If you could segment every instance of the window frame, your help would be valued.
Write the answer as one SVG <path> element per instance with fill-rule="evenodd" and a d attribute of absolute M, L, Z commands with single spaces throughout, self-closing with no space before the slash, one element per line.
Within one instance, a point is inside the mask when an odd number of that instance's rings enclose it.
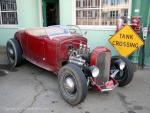
<path fill-rule="evenodd" d="M 110 30 L 114 31 L 116 28 L 116 26 L 114 25 L 78 25 L 81 29 L 90 30 L 107 30 L 112 31 Z M 76 25 L 76 0 L 72 0 L 72 24 L 75 25 Z M 129 18 L 131 16 L 132 4 L 132 0 L 129 0 L 129 5 L 128 14 Z"/>
<path fill-rule="evenodd" d="M 19 24 L 18 17 L 18 13 L 17 0 L 16 1 L 16 5 L 17 9 L 14 11 L 1 11 L 1 4 L 0 7 L 0 21 L 1 25 L 0 23 L 0 28 L 18 28 L 18 22 Z M 2 24 L 2 17 L 1 16 L 2 12 L 16 12 L 17 14 L 17 22 L 18 20 L 17 24 Z"/>

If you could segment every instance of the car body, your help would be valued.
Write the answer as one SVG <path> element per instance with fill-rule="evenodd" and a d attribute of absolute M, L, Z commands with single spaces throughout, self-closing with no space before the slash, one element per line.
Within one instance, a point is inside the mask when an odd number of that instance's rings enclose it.
<path fill-rule="evenodd" d="M 87 39 L 85 38 L 81 35 L 71 35 L 68 31 L 64 31 L 66 32 L 62 34 L 55 34 L 55 37 L 53 34 L 50 36 L 47 35 L 48 30 L 54 29 L 61 30 L 58 26 L 46 28 L 35 28 L 23 30 L 16 33 L 15 36 L 20 43 L 23 50 L 23 52 L 22 56 L 29 61 L 47 70 L 57 73 L 62 66 L 67 60 L 69 56 L 67 45 L 71 44 L 73 43 L 75 47 L 76 45 L 76 43 L 78 43 L 82 42 L 83 44 L 87 44 Z"/>
<path fill-rule="evenodd" d="M 107 48 L 103 46 L 96 47 L 95 49 L 91 50 L 87 43 L 87 39 L 81 35 L 80 29 L 76 26 L 69 26 L 69 28 L 65 26 L 56 25 L 56 26 L 45 27 L 41 28 L 36 28 L 21 30 L 15 33 L 14 38 L 9 40 L 7 43 L 7 53 L 10 64 L 15 67 L 19 65 L 23 58 L 36 65 L 49 71 L 51 71 L 58 75 L 59 87 L 60 92 L 62 96 L 68 103 L 72 105 L 76 105 L 83 101 L 86 97 L 88 88 L 96 89 L 101 92 L 110 91 L 119 85 L 120 86 L 124 86 L 131 82 L 133 75 L 132 67 L 130 62 L 125 58 L 120 56 L 116 56 L 112 57 L 111 55 L 111 51 Z"/>

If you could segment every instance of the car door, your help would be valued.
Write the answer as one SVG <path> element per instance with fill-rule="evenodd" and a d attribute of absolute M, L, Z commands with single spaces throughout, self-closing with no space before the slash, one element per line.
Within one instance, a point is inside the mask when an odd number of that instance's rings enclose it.
<path fill-rule="evenodd" d="M 28 36 L 28 49 L 29 57 L 31 61 L 32 62 L 37 65 L 42 66 L 44 65 L 45 55 L 45 42 L 44 37 L 40 36 Z"/>
<path fill-rule="evenodd" d="M 57 41 L 53 40 L 54 39 L 45 38 L 46 43 L 45 50 L 46 51 L 45 54 L 45 60 L 46 58 L 45 62 L 47 63 L 47 67 L 50 68 L 48 70 L 56 72 L 57 71 L 59 66 L 58 61 L 59 63 L 58 58 L 58 53 L 57 55 L 59 48 L 57 45 Z"/>

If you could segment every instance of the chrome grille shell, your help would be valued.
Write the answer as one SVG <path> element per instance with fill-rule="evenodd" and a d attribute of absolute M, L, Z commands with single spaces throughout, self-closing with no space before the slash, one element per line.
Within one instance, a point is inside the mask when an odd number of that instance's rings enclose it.
<path fill-rule="evenodd" d="M 96 82 L 98 85 L 102 85 L 109 80 L 110 72 L 110 66 L 111 58 L 111 54 L 108 50 L 107 52 L 100 52 L 97 54 L 96 63 L 97 68 L 98 67 L 100 72 L 97 78 L 96 77 Z"/>

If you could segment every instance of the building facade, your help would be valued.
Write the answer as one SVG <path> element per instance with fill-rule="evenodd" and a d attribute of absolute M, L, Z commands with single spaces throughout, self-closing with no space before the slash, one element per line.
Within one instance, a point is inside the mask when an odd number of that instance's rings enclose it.
<path fill-rule="evenodd" d="M 100 45 L 106 46 L 112 50 L 112 54 L 115 55 L 117 54 L 116 50 L 109 44 L 107 40 L 115 33 L 116 27 L 116 19 L 121 16 L 125 16 L 129 17 L 134 16 L 141 16 L 141 22 L 144 27 L 150 26 L 150 0 L 0 0 L 0 45 L 5 46 L 8 39 L 13 38 L 14 33 L 18 30 L 21 29 L 33 27 L 40 27 L 54 25 L 58 24 L 67 25 L 79 25 L 83 33 L 87 31 L 86 37 L 89 41 L 89 45 L 93 48 Z M 145 65 L 150 66 L 150 46 L 149 48 L 150 40 L 150 35 L 149 33 L 145 42 L 145 48 L 144 46 L 145 51 L 144 56 Z M 136 63 L 140 60 L 140 51 L 137 51 L 132 55 L 131 60 Z M 142 33 L 141 36 L 142 38 Z"/>

